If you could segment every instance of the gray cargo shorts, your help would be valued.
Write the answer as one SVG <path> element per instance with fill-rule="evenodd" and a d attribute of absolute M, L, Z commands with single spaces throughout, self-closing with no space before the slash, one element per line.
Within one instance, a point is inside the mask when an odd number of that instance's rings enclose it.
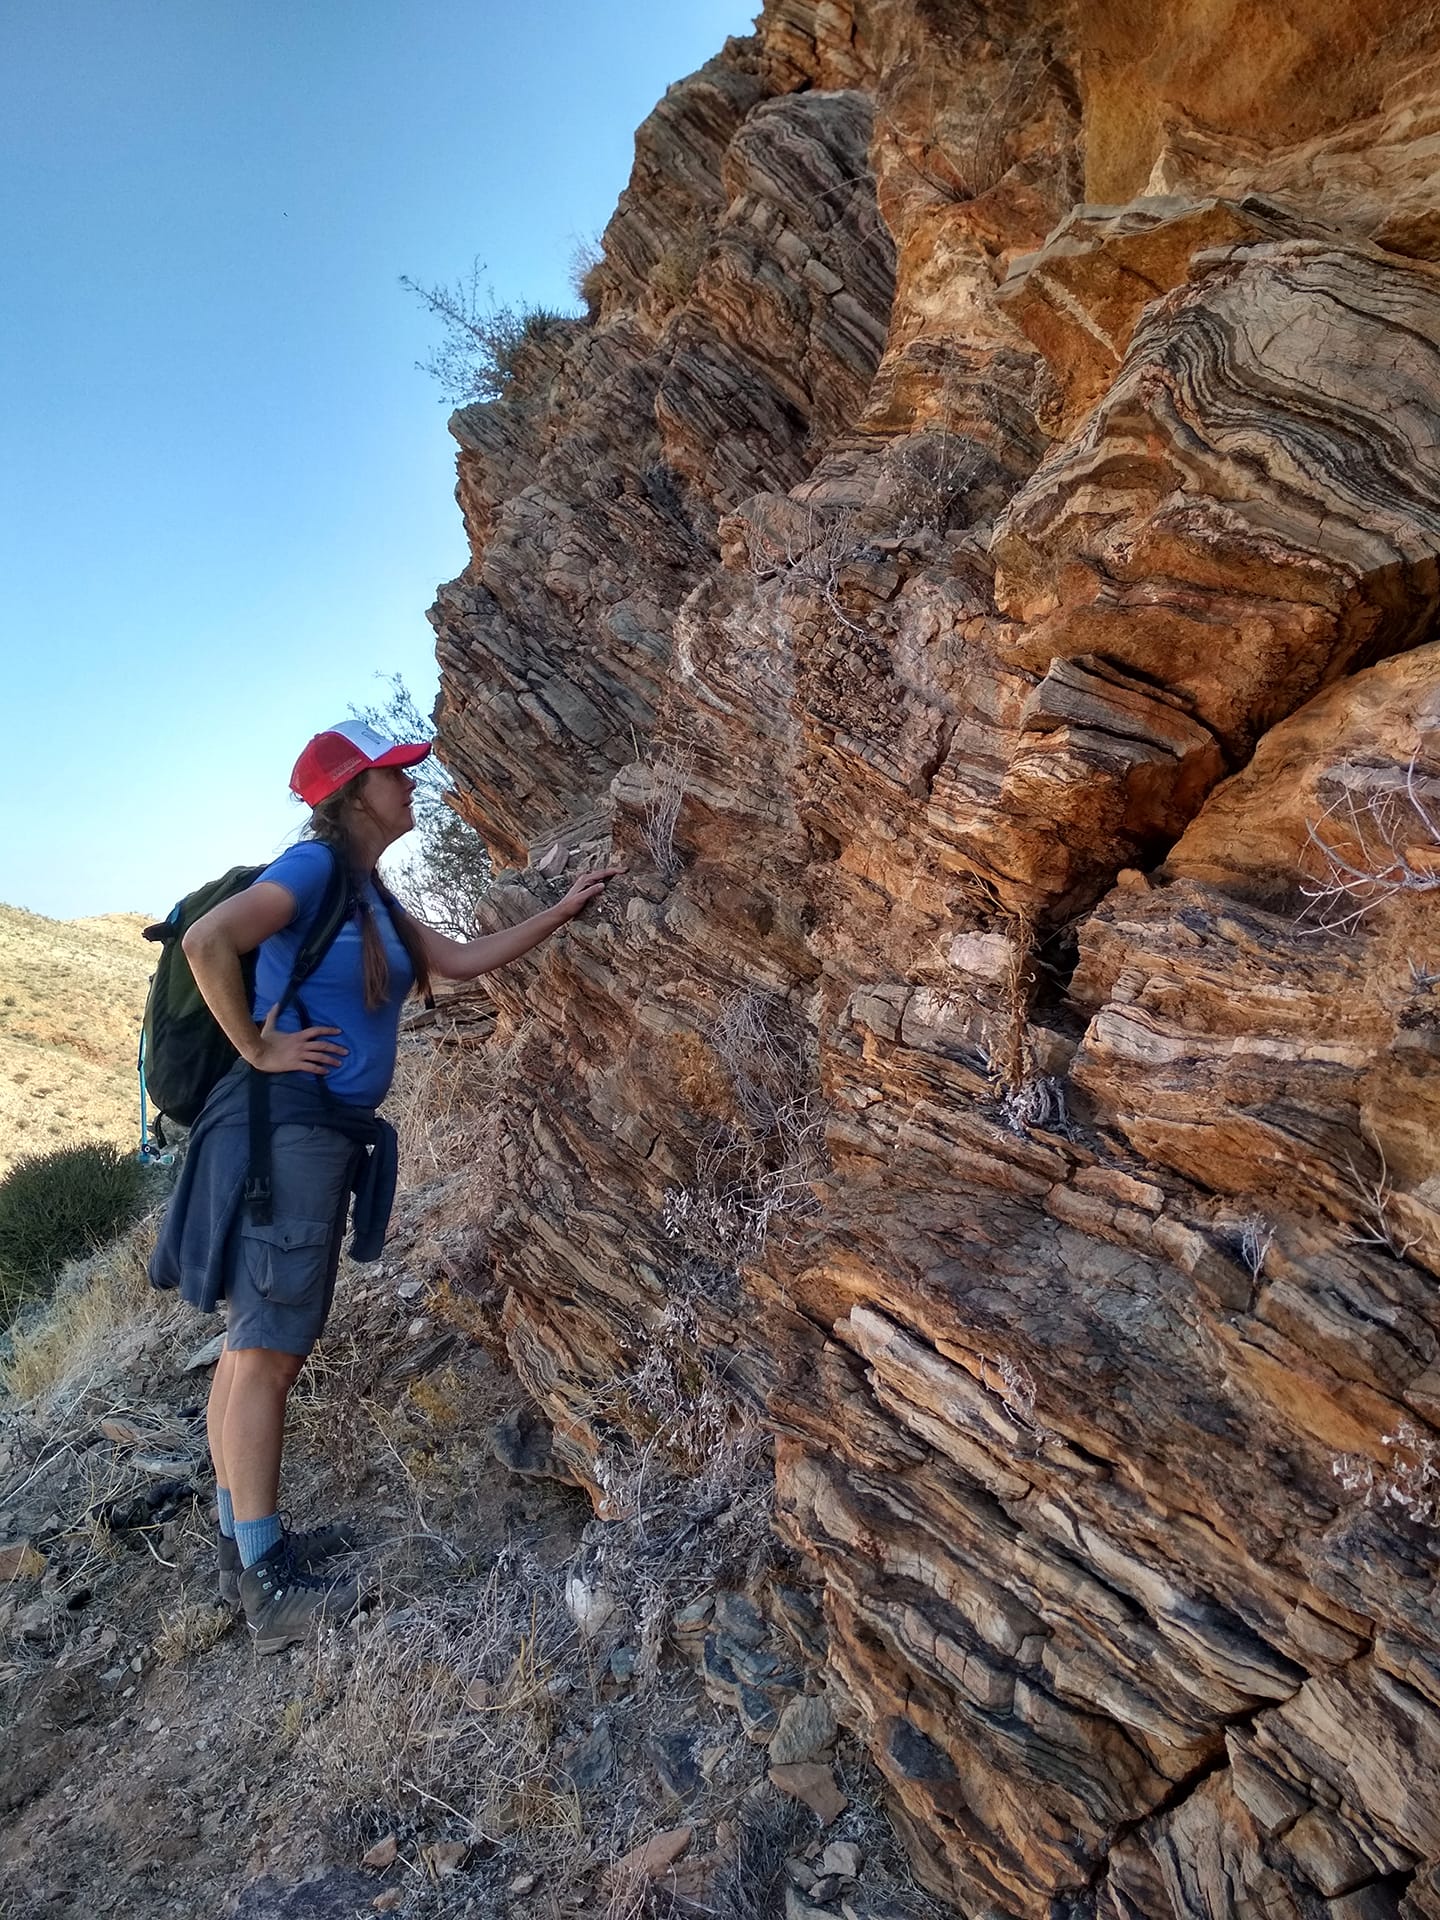
<path fill-rule="evenodd" d="M 229 1303 L 226 1343 L 228 1349 L 262 1349 L 300 1356 L 308 1355 L 321 1333 L 331 1305 L 356 1161 L 365 1149 L 331 1128 L 282 1123 L 274 1129 L 272 1153 L 272 1222 L 257 1226 L 242 1204 L 226 1250 L 226 1293 Z"/>

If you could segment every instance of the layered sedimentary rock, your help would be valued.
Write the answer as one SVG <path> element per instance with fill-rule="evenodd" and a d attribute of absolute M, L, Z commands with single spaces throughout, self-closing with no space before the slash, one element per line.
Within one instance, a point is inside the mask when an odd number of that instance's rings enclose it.
<path fill-rule="evenodd" d="M 504 1182 L 489 1234 L 513 1360 L 556 1429 L 556 1457 L 613 1512 L 608 1456 L 646 1428 L 626 1381 L 677 1304 L 700 1330 L 696 1364 L 732 1384 L 776 1434 L 777 1525 L 824 1591 L 833 1693 L 873 1751 L 924 1883 L 969 1916 L 1440 1916 L 1440 1617 L 1434 1598 L 1440 1431 L 1440 988 L 1440 567 L 1440 94 L 1433 29 L 1400 4 L 1251 11 L 1191 0 L 1085 8 L 770 0 L 755 34 L 670 91 L 642 131 L 587 315 L 534 341 L 505 400 L 455 416 L 471 565 L 438 602 L 442 744 L 464 809 L 512 871 L 488 912 L 515 918 L 553 890 L 551 846 L 614 848 L 628 867 L 595 915 L 496 985 L 507 1061 Z"/>

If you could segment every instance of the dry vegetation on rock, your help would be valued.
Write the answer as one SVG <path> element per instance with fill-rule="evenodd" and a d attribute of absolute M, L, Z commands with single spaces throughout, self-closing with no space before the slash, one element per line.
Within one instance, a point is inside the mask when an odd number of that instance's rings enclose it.
<path fill-rule="evenodd" d="M 1426 1919 L 1440 1912 L 1440 1660 L 1427 1445 L 1440 1420 L 1440 1016 L 1432 935 L 1440 568 L 1440 202 L 1434 158 L 1440 53 L 1434 10 L 1336 0 L 1287 16 L 1202 7 L 785 5 L 658 105 L 588 281 L 596 300 L 498 404 L 454 417 L 471 565 L 436 603 L 445 754 L 504 875 L 486 911 L 500 925 L 538 895 L 532 855 L 560 840 L 631 869 L 599 913 L 495 988 L 501 1016 L 534 1024 L 505 1101 L 503 1194 L 487 1239 L 509 1354 L 554 1428 L 556 1455 L 602 1500 L 616 1460 L 643 1461 L 651 1425 L 630 1390 L 682 1325 L 694 1379 L 723 1379 L 774 1442 L 777 1526 L 824 1581 L 828 1677 L 881 1773 L 926 1885 L 965 1914 L 1164 1920 Z M 724 1009 L 776 1005 L 804 1027 L 801 1155 L 746 1113 L 716 1046 Z M 783 1232 L 757 1228 L 764 1178 L 793 1169 Z"/>

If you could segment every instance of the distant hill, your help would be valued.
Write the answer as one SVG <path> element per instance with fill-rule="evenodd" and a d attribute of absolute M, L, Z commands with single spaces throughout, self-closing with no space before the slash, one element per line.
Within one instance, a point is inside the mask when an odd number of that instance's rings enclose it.
<path fill-rule="evenodd" d="M 146 915 L 110 914 L 62 922 L 0 904 L 0 1174 L 23 1155 L 97 1138 L 138 1145 L 136 1054 L 140 1016 L 158 949 L 140 938 Z"/>

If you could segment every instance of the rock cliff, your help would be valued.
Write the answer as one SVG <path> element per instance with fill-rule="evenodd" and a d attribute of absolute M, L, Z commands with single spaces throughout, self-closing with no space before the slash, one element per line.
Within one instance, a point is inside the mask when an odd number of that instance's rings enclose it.
<path fill-rule="evenodd" d="M 775 1433 L 776 1524 L 823 1590 L 832 1696 L 871 1748 L 925 1886 L 971 1917 L 1440 1919 L 1440 1082 L 1440 638 L 1440 27 L 1403 0 L 1145 0 L 768 0 L 756 32 L 671 89 L 637 136 L 635 171 L 606 233 L 588 315 L 532 341 L 505 399 L 454 416 L 471 565 L 437 602 L 441 750 L 506 876 L 489 909 L 499 922 L 545 896 L 550 848 L 610 843 L 629 869 L 597 913 L 496 988 L 510 1060 L 504 1177 L 489 1236 L 513 1360 L 555 1428 L 556 1459 L 612 1511 L 615 1450 L 644 1441 L 643 1411 L 609 1389 L 679 1302 L 697 1330 L 696 1369 L 726 1380 Z"/>

